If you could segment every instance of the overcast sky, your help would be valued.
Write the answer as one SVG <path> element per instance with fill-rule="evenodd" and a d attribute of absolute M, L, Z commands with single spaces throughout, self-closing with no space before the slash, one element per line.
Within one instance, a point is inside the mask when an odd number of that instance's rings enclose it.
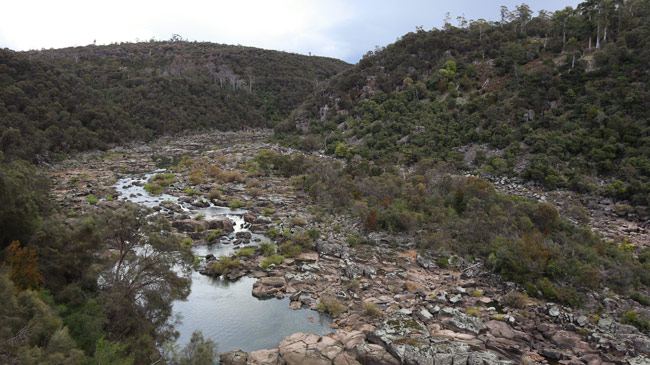
<path fill-rule="evenodd" d="M 167 40 L 174 34 L 180 34 L 185 39 L 230 44 L 235 44 L 307 54 L 336 57 L 354 64 L 369 50 L 392 43 L 400 36 L 422 25 L 426 30 L 442 27 L 446 11 L 451 13 L 453 25 L 457 16 L 463 15 L 468 19 L 499 20 L 500 6 L 505 5 L 512 9 L 523 1 L 505 1 L 455 0 L 448 1 L 370 0 L 349 1 L 335 0 L 240 0 L 236 1 L 160 0 L 155 1 L 123 0 L 100 1 L 94 0 L 75 1 L 61 0 L 34 1 L 28 0 L 7 0 L 2 5 L 0 15 L 0 47 L 21 50 L 62 47 L 120 42 L 134 42 L 138 40 Z M 541 9 L 555 10 L 578 5 L 578 0 L 528 0 L 527 4 L 536 12 Z"/>

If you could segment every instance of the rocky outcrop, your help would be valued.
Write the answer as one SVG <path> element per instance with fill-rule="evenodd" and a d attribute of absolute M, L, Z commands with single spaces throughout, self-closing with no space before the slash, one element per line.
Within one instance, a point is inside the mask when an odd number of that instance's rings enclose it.
<path fill-rule="evenodd" d="M 221 229 L 223 232 L 228 233 L 232 232 L 234 230 L 232 221 L 228 218 L 224 216 L 219 216 L 217 217 L 216 217 L 206 221 L 207 224 L 209 229 Z"/>
<path fill-rule="evenodd" d="M 220 363 L 223 365 L 246 365 L 247 363 L 248 354 L 241 350 L 235 350 L 220 354 Z"/>
<path fill-rule="evenodd" d="M 266 298 L 275 296 L 279 293 L 282 293 L 286 291 L 286 280 L 282 277 L 263 277 L 256 282 L 253 286 L 252 295 L 258 298 Z"/>
<path fill-rule="evenodd" d="M 181 220 L 177 220 L 173 221 L 172 226 L 182 232 L 196 232 L 203 231 L 209 228 L 209 224 L 205 221 L 202 221 L 190 219 L 185 219 Z"/>

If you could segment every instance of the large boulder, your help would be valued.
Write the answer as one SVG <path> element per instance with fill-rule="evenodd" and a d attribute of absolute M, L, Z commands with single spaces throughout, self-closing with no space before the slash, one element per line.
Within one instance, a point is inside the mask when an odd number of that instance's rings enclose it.
<path fill-rule="evenodd" d="M 247 361 L 248 354 L 241 350 L 235 350 L 220 354 L 220 364 L 225 365 L 246 365 Z"/>
<path fill-rule="evenodd" d="M 206 221 L 207 224 L 209 229 L 221 229 L 223 232 L 228 233 L 232 232 L 234 230 L 232 221 L 228 218 L 224 216 L 218 216 Z"/>
<path fill-rule="evenodd" d="M 285 338 L 279 345 L 279 355 L 283 358 L 287 365 L 300 364 L 331 365 L 336 358 L 343 352 L 343 346 L 338 342 L 326 336 L 322 337 L 314 334 L 296 333 Z"/>
<path fill-rule="evenodd" d="M 258 298 L 265 298 L 272 297 L 281 292 L 286 291 L 286 280 L 281 277 L 263 277 L 254 283 L 252 293 L 252 295 Z"/>
<path fill-rule="evenodd" d="M 172 223 L 172 226 L 182 232 L 194 232 L 203 231 L 209 228 L 208 222 L 190 219 L 183 219 L 181 220 L 177 220 Z"/>
<path fill-rule="evenodd" d="M 442 309 L 439 313 L 439 318 L 443 320 L 444 323 L 452 327 L 457 330 L 463 331 L 467 331 L 473 333 L 477 335 L 485 331 L 486 327 L 480 319 L 466 314 L 455 308 L 447 307 Z"/>
<path fill-rule="evenodd" d="M 281 360 L 279 356 L 279 350 L 276 348 L 272 349 L 268 349 L 253 351 L 248 355 L 248 365 L 278 365 L 285 364 L 284 360 Z"/>

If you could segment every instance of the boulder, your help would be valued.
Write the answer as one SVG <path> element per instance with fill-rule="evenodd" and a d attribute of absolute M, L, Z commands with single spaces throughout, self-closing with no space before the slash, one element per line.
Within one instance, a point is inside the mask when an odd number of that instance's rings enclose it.
<path fill-rule="evenodd" d="M 247 213 L 243 215 L 243 217 L 244 221 L 248 223 L 252 223 L 256 221 L 256 216 L 250 213 Z"/>
<path fill-rule="evenodd" d="M 280 277 L 263 277 L 256 282 L 253 286 L 252 295 L 258 298 L 266 298 L 278 295 L 286 289 L 286 282 L 284 278 Z"/>
<path fill-rule="evenodd" d="M 279 345 L 279 355 L 283 358 L 287 365 L 300 364 L 331 365 L 334 359 L 343 352 L 343 348 L 341 344 L 326 336 L 322 337 L 314 334 L 296 333 L 286 337 Z"/>
<path fill-rule="evenodd" d="M 202 231 L 208 229 L 209 227 L 208 223 L 204 221 L 200 221 L 191 219 L 183 219 L 181 220 L 177 220 L 172 223 L 172 226 L 182 232 L 193 232 Z"/>
<path fill-rule="evenodd" d="M 444 307 L 438 314 L 439 318 L 443 318 L 443 321 L 448 325 L 452 327 L 457 330 L 466 331 L 473 333 L 477 335 L 486 330 L 486 328 L 482 321 L 478 318 L 468 315 L 457 309 L 448 307 Z"/>
<path fill-rule="evenodd" d="M 364 342 L 354 347 L 354 352 L 358 361 L 364 365 L 398 365 L 401 363 L 397 359 L 388 352 L 387 352 L 385 348 L 379 345 L 375 344 L 368 344 Z"/>
<path fill-rule="evenodd" d="M 338 258 L 343 258 L 348 256 L 348 248 L 341 243 L 329 242 L 320 240 L 316 242 L 316 249 L 318 253 L 322 256 L 330 256 Z"/>
<path fill-rule="evenodd" d="M 224 216 L 218 216 L 206 221 L 208 225 L 209 229 L 221 229 L 223 232 L 228 233 L 232 232 L 234 230 L 232 221 L 228 218 Z"/>
<path fill-rule="evenodd" d="M 234 350 L 224 353 L 220 354 L 220 363 L 223 365 L 246 365 L 247 361 L 248 355 L 247 353 L 241 350 Z"/>
<path fill-rule="evenodd" d="M 281 361 L 279 355 L 279 350 L 276 348 L 272 349 L 268 349 L 253 351 L 248 355 L 248 365 L 277 365 L 284 364 L 284 360 Z"/>
<path fill-rule="evenodd" d="M 236 237 L 239 239 L 251 239 L 252 237 L 252 236 L 251 232 L 245 231 L 241 231 L 236 233 Z"/>

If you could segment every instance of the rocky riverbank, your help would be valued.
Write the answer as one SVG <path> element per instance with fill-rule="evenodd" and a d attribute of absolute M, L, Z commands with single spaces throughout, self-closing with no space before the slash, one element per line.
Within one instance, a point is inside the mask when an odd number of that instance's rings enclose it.
<path fill-rule="evenodd" d="M 231 233 L 234 222 L 226 218 L 192 217 L 174 202 L 162 202 L 153 208 L 169 218 L 179 234 L 191 238 L 196 245 L 206 244 L 249 246 L 253 253 L 234 255 L 228 259 L 238 262 L 227 270 L 217 270 L 218 257 L 206 257 L 199 269 L 206 275 L 221 275 L 231 280 L 246 276 L 258 278 L 251 294 L 260 298 L 290 296 L 292 309 L 307 307 L 334 315 L 333 334 L 322 336 L 299 333 L 289 336 L 275 348 L 244 353 L 240 351 L 222 354 L 223 364 L 496 364 L 500 363 L 641 364 L 650 362 L 650 338 L 631 326 L 620 323 L 621 314 L 631 311 L 647 313 L 646 309 L 634 301 L 621 298 L 611 292 L 591 293 L 584 308 L 577 310 L 529 298 L 515 284 L 505 282 L 485 268 L 480 261 L 466 262 L 460 257 L 442 264 L 437 256 L 417 251 L 413 236 L 372 233 L 356 240 L 360 228 L 349 217 L 320 209 L 305 194 L 293 189 L 289 178 L 257 175 L 248 162 L 263 149 L 289 154 L 294 151 L 263 143 L 269 132 L 216 133 L 205 136 L 163 140 L 156 144 L 125 147 L 102 153 L 86 154 L 52 167 L 54 199 L 72 215 L 97 207 L 118 205 L 115 182 L 127 174 L 141 174 L 170 166 L 175 179 L 163 188 L 166 193 L 198 208 L 212 204 L 247 210 L 238 224 L 246 225 L 246 232 Z M 255 240 L 260 233 L 267 234 L 278 247 L 303 237 L 306 242 L 302 251 L 273 263 Z M 525 195 L 508 182 L 495 184 L 506 192 Z M 562 196 L 532 195 L 537 199 L 561 200 Z M 634 238 L 643 232 L 628 232 Z"/>

